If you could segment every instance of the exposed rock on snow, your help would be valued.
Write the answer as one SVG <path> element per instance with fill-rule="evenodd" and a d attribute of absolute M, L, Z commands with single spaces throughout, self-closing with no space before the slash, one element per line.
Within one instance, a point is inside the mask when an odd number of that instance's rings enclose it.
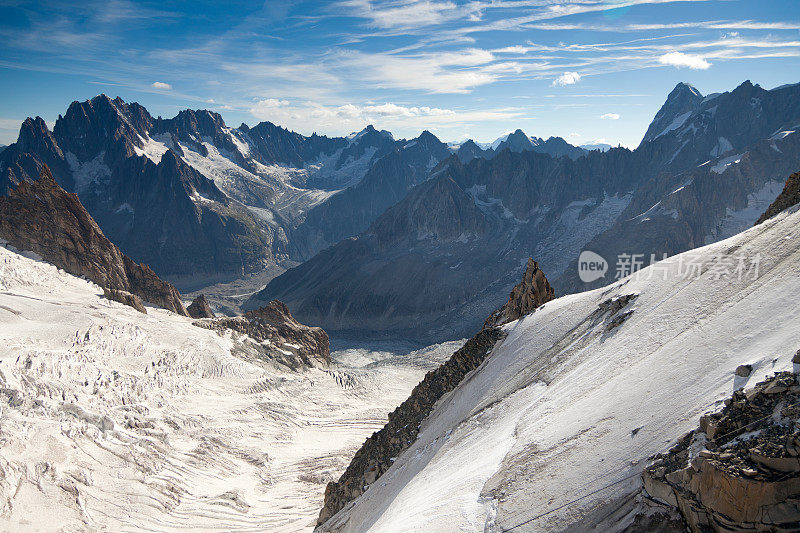
<path fill-rule="evenodd" d="M 643 483 L 646 494 L 660 502 L 678 509 L 693 532 L 713 531 L 796 531 L 800 520 L 800 431 L 800 389 L 797 383 L 797 374 L 782 372 L 746 391 L 736 390 L 722 411 L 700 419 L 700 428 L 687 434 L 669 453 L 659 456 L 643 473 Z"/>
<path fill-rule="evenodd" d="M 122 290 L 116 289 L 103 288 L 104 296 L 107 299 L 122 303 L 131 307 L 141 312 L 146 314 L 147 312 L 140 298 L 134 294 Z"/>
<path fill-rule="evenodd" d="M 545 303 L 555 298 L 553 289 L 548 282 L 546 277 L 536 261 L 529 257 L 522 281 L 512 289 L 509 299 L 502 307 L 487 318 L 483 327 L 500 326 L 520 318 L 528 314 Z"/>
<path fill-rule="evenodd" d="M 211 309 L 209 304 L 205 297 L 205 295 L 201 294 L 193 300 L 191 304 L 187 308 L 188 315 L 194 318 L 213 318 L 216 316 Z"/>
<path fill-rule="evenodd" d="M 78 199 L 78 195 L 65 192 L 55 181 L 48 167 L 44 165 L 39 179 L 33 182 L 23 181 L 6 196 L 0 197 L 0 236 L 19 250 L 32 251 L 47 261 L 76 276 L 83 276 L 104 287 L 134 294 L 143 300 L 183 315 L 187 314 L 177 290 L 170 284 L 159 279 L 149 267 L 135 262 L 120 252 L 119 248 L 108 240 Z"/>
<path fill-rule="evenodd" d="M 774 216 L 784 210 L 796 204 L 800 203 L 800 172 L 797 172 L 788 177 L 783 190 L 776 199 L 756 222 L 757 225 Z"/>
<path fill-rule="evenodd" d="M 331 363 L 328 334 L 320 328 L 303 325 L 294 319 L 286 305 L 277 300 L 273 300 L 266 306 L 246 312 L 244 316 L 219 318 L 208 321 L 197 321 L 196 325 L 216 330 L 224 334 L 226 330 L 231 330 L 244 334 L 258 342 L 271 358 L 292 368 Z"/>
<path fill-rule="evenodd" d="M 438 400 L 457 386 L 467 374 L 479 366 L 502 335 L 499 329 L 492 328 L 483 330 L 470 340 L 439 368 L 428 373 L 423 381 L 414 388 L 409 398 L 390 414 L 388 423 L 365 442 L 356 454 L 345 472 L 338 481 L 329 483 L 325 492 L 325 504 L 319 515 L 318 523 L 323 524 L 347 504 L 360 496 L 378 478 L 392 466 L 394 459 L 410 447 L 416 440 L 422 423 L 429 414 Z"/>

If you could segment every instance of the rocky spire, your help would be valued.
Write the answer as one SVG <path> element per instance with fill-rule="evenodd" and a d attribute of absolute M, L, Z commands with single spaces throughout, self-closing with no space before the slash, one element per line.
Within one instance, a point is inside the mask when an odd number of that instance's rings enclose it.
<path fill-rule="evenodd" d="M 484 328 L 503 325 L 528 314 L 543 304 L 555 298 L 554 291 L 543 272 L 539 267 L 537 262 L 529 257 L 522 281 L 513 288 L 506 304 L 489 316 L 484 323 Z"/>

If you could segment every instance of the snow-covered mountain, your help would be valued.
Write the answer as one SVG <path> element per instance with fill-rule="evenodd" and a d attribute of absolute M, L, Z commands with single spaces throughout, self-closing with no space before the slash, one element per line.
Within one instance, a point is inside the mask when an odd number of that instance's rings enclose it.
<path fill-rule="evenodd" d="M 192 275 L 243 275 L 288 259 L 306 246 L 291 246 L 287 235 L 304 219 L 307 212 L 339 191 L 358 184 L 378 160 L 412 144 L 370 126 L 348 138 L 306 137 L 265 121 L 253 127 L 228 128 L 219 114 L 206 110 L 184 110 L 171 119 L 153 118 L 143 106 L 101 95 L 84 102 L 74 102 L 56 122 L 52 133 L 41 118 L 25 120 L 18 141 L 0 154 L 0 194 L 5 194 L 20 181 L 36 179 L 43 164 L 47 164 L 60 184 L 69 192 L 75 192 L 106 234 L 129 255 L 152 266 L 159 274 L 177 277 Z M 450 153 L 440 151 L 419 154 L 425 172 Z M 416 167 L 412 185 L 422 179 Z M 395 184 L 389 183 L 382 190 L 391 191 Z M 384 210 L 379 209 L 368 222 Z M 399 188 L 404 193 L 410 184 Z"/>
<path fill-rule="evenodd" d="M 673 90 L 650 128 L 655 132 L 634 151 L 622 148 L 591 152 L 574 160 L 526 150 L 502 150 L 489 160 L 478 156 L 463 164 L 456 155 L 439 164 L 426 182 L 417 186 L 355 239 L 343 241 L 271 281 L 250 305 L 276 298 L 286 301 L 301 320 L 332 330 L 360 330 L 370 334 L 389 331 L 432 339 L 466 335 L 503 302 L 530 255 L 539 262 L 559 295 L 605 284 L 614 277 L 618 257 L 627 254 L 642 264 L 728 237 L 752 225 L 779 193 L 786 178 L 800 167 L 800 138 L 794 125 L 800 124 L 800 87 L 793 86 L 767 91 L 746 81 L 733 91 L 701 99 L 682 85 Z M 587 283 L 579 277 L 578 258 L 584 249 L 600 254 L 608 264 L 607 276 Z M 686 114 L 685 105 L 695 106 L 679 128 L 671 128 L 675 113 Z M 532 143 L 521 131 L 509 138 L 517 144 Z M 720 142 L 730 149 L 720 154 Z"/>
<path fill-rule="evenodd" d="M 0 246 L 0 394 L 3 398 L 0 459 L 0 527 L 5 530 L 109 530 L 124 531 L 231 530 L 310 531 L 321 507 L 326 483 L 338 477 L 360 443 L 385 422 L 387 413 L 404 399 L 417 382 L 456 348 L 450 343 L 399 356 L 355 350 L 333 354 L 334 363 L 296 371 L 267 356 L 249 336 L 194 326 L 193 319 L 151 306 L 146 314 L 103 298 L 101 287 Z M 290 354 L 292 345 L 274 346 Z"/>
<path fill-rule="evenodd" d="M 695 428 L 701 415 L 717 410 L 736 388 L 749 387 L 774 372 L 792 369 L 792 359 L 800 344 L 800 309 L 795 298 L 800 286 L 800 213 L 795 207 L 739 235 L 708 246 L 677 255 L 601 289 L 563 297 L 544 304 L 533 313 L 502 327 L 505 338 L 498 339 L 487 358 L 454 389 L 442 396 L 420 426 L 418 437 L 389 461 L 391 465 L 383 475 L 365 477 L 366 491 L 323 524 L 321 531 L 532 531 L 621 531 L 631 525 L 641 501 L 635 497 L 641 485 L 640 475 L 652 455 L 666 451 L 687 431 Z M 738 365 L 751 365 L 750 375 L 737 374 Z"/>

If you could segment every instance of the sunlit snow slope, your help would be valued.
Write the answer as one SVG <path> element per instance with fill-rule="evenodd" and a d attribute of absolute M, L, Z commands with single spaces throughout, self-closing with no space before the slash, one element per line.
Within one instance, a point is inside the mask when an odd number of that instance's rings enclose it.
<path fill-rule="evenodd" d="M 783 214 L 736 237 L 669 259 L 608 287 L 551 301 L 527 317 L 505 326 L 509 336 L 496 346 L 492 354 L 451 393 L 442 398 L 424 424 L 418 440 L 361 497 L 326 523 L 325 529 L 344 531 L 543 531 L 581 531 L 595 525 L 602 532 L 625 526 L 625 510 L 632 508 L 641 470 L 650 455 L 668 449 L 677 438 L 697 426 L 701 414 L 714 410 L 735 388 L 750 386 L 775 371 L 790 369 L 791 358 L 800 346 L 800 214 Z M 749 262 L 760 254 L 759 277 L 722 274 L 716 266 L 730 261 L 735 269 L 741 256 Z M 630 294 L 639 295 L 619 311 L 603 302 Z M 749 379 L 733 376 L 737 365 L 751 363 L 755 369 Z M 680 275 L 692 262 L 703 264 L 702 275 Z"/>
<path fill-rule="evenodd" d="M 361 442 L 386 422 L 386 414 L 402 401 L 427 370 L 452 353 L 453 346 L 441 345 L 405 358 L 398 357 L 361 367 L 339 365 L 297 373 L 246 356 L 237 340 L 191 325 L 191 319 L 152 307 L 145 315 L 123 305 L 103 299 L 97 286 L 0 247 L 0 530 L 120 530 L 259 530 L 282 531 L 310 530 L 322 504 L 325 483 L 338 477 Z"/>

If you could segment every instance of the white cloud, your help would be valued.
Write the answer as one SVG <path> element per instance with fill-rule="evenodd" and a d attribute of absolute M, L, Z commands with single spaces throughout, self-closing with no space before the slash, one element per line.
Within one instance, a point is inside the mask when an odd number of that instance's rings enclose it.
<path fill-rule="evenodd" d="M 266 98 L 258 101 L 250 110 L 253 115 L 262 118 L 266 118 L 270 116 L 275 109 L 289 105 L 289 101 L 273 98 Z"/>
<path fill-rule="evenodd" d="M 560 86 L 573 85 L 581 80 L 581 75 L 577 72 L 565 72 L 553 81 L 552 86 Z"/>
<path fill-rule="evenodd" d="M 373 81 L 379 88 L 393 88 L 422 90 L 432 93 L 468 93 L 475 87 L 495 82 L 500 77 L 486 64 L 492 62 L 493 56 L 488 50 L 469 49 L 457 52 L 433 53 L 405 56 L 388 53 L 365 53 L 353 51 L 342 52 L 335 58 L 339 67 L 346 69 L 349 76 L 358 75 L 361 79 Z"/>
<path fill-rule="evenodd" d="M 569 133 L 568 136 L 570 138 L 577 138 L 583 136 L 579 133 L 573 132 L 571 133 Z"/>
<path fill-rule="evenodd" d="M 172 86 L 170 84 L 163 82 L 157 81 L 151 84 L 151 85 L 154 89 L 165 90 L 171 90 Z"/>
<path fill-rule="evenodd" d="M 688 54 L 680 52 L 671 52 L 661 56 L 658 61 L 664 65 L 674 66 L 679 68 L 683 67 L 687 67 L 694 70 L 704 70 L 709 68 L 712 65 L 702 57 L 698 55 Z"/>
<path fill-rule="evenodd" d="M 618 120 L 620 117 L 620 115 L 616 113 L 608 113 L 601 115 L 600 119 L 613 120 Z"/>

